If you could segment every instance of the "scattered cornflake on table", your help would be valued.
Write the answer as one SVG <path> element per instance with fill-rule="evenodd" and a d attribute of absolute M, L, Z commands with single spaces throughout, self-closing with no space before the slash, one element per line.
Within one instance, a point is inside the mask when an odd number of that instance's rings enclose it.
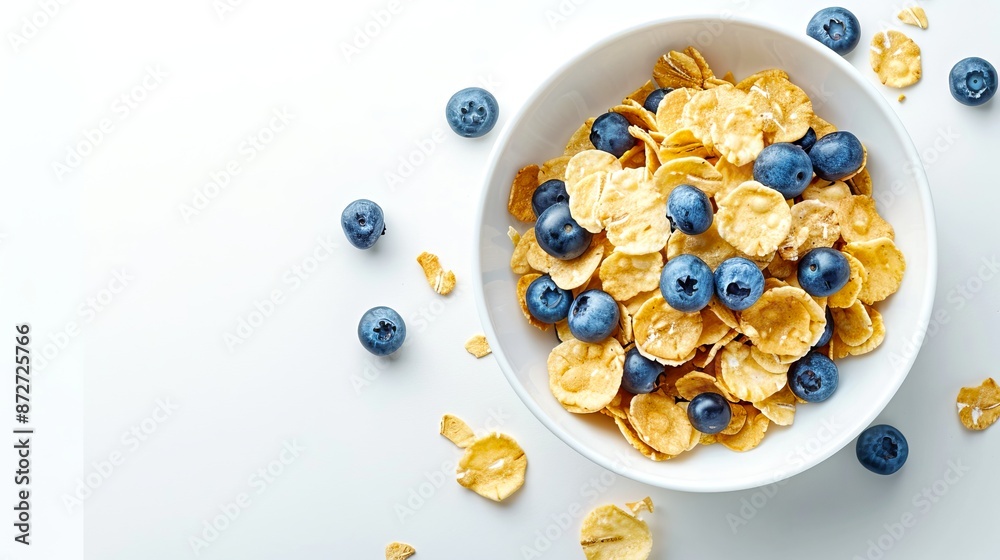
<path fill-rule="evenodd" d="M 386 560 L 405 560 L 415 554 L 416 550 L 409 544 L 397 542 L 393 542 L 386 546 L 385 555 Z"/>
<path fill-rule="evenodd" d="M 928 29 L 928 19 L 924 9 L 919 6 L 914 6 L 903 9 L 897 16 L 897 18 L 905 24 L 915 26 L 924 29 Z"/>
<path fill-rule="evenodd" d="M 897 101 L 901 103 L 906 99 L 906 95 L 904 94 L 900 94 L 898 97 Z"/>
<path fill-rule="evenodd" d="M 646 522 L 614 505 L 605 505 L 592 510 L 583 521 L 580 534 L 580 542 L 587 560 L 647 560 L 652 549 L 652 535 Z"/>
<path fill-rule="evenodd" d="M 457 417 L 450 414 L 445 414 L 442 418 L 440 424 L 440 434 L 448 439 L 457 446 L 464 449 L 470 446 L 475 440 L 475 436 L 472 430 L 464 421 Z"/>
<path fill-rule="evenodd" d="M 632 511 L 633 515 L 638 515 L 640 511 L 644 509 L 649 512 L 653 514 L 654 508 L 653 502 L 650 497 L 645 497 L 642 501 L 636 502 L 627 502 L 626 506 Z"/>
<path fill-rule="evenodd" d="M 957 399 L 958 414 L 963 425 L 970 430 L 978 431 L 986 429 L 1000 418 L 1000 389 L 993 378 L 988 378 L 980 385 L 976 387 L 963 387 L 959 392 Z"/>
<path fill-rule="evenodd" d="M 423 252 L 417 258 L 418 263 L 421 265 L 428 283 L 435 292 L 441 295 L 447 295 L 453 290 L 456 284 L 456 279 L 455 275 L 452 271 L 443 269 L 437 256 L 431 253 Z"/>
<path fill-rule="evenodd" d="M 873 37 L 870 46 L 870 65 L 884 85 L 895 88 L 903 88 L 914 84 L 920 80 L 922 72 L 920 47 L 910 38 L 903 33 L 895 30 L 878 31 Z"/>
<path fill-rule="evenodd" d="M 485 336 L 481 334 L 477 334 L 468 340 L 465 344 L 465 349 L 471 354 L 477 358 L 483 358 L 491 353 L 491 348 Z"/>
<path fill-rule="evenodd" d="M 500 502 L 521 488 L 525 480 L 527 461 L 524 451 L 513 438 L 505 434 L 493 432 L 477 438 L 470 427 L 462 420 L 454 416 L 446 414 L 441 419 L 440 433 L 465 451 L 456 468 L 456 479 L 459 484 L 490 500 Z"/>

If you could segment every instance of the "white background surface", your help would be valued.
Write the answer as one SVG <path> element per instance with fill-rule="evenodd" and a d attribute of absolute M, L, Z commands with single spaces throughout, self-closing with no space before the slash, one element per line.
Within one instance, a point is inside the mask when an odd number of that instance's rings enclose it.
<path fill-rule="evenodd" d="M 880 419 L 900 427 L 912 444 L 908 465 L 894 477 L 876 477 L 859 466 L 850 448 L 779 487 L 711 496 L 662 491 L 611 476 L 560 443 L 518 402 L 491 357 L 476 362 L 461 346 L 479 327 L 472 296 L 470 235 L 480 179 L 495 133 L 472 142 L 452 135 L 441 115 L 449 94 L 466 85 L 486 85 L 501 101 L 501 127 L 536 86 L 568 57 L 611 33 L 647 19 L 711 10 L 762 19 L 800 30 L 822 3 L 723 0 L 697 2 L 513 1 L 488 8 L 466 2 L 401 0 L 390 20 L 350 57 L 343 50 L 388 2 L 244 1 L 220 16 L 212 0 L 152 4 L 113 0 L 70 2 L 16 50 L 9 41 L 40 8 L 33 0 L 3 3 L 0 96 L 0 328 L 10 328 L 27 320 L 33 327 L 32 352 L 53 356 L 33 369 L 32 547 L 12 543 L 14 450 L 1 453 L 4 559 L 379 558 L 386 543 L 398 539 L 415 545 L 421 558 L 500 558 L 579 558 L 578 520 L 591 506 L 653 497 L 654 558 L 889 558 L 992 557 L 999 431 L 969 434 L 958 423 L 953 399 L 958 389 L 995 374 L 991 333 L 1000 303 L 993 270 L 982 264 L 996 257 L 996 194 L 990 174 L 997 102 L 975 109 L 961 106 L 948 95 L 947 74 L 953 62 L 971 54 L 1000 62 L 1000 47 L 991 34 L 1000 8 L 977 2 L 926 1 L 930 30 L 905 29 L 923 48 L 924 79 L 898 104 L 897 91 L 883 88 L 922 152 L 936 201 L 941 259 L 935 327 L 908 379 Z M 530 459 L 525 488 L 501 506 L 480 498 L 449 480 L 459 451 L 436 433 L 443 412 L 458 414 L 476 428 L 496 427 L 517 437 Z M 379 303 L 396 307 L 408 322 L 408 341 L 396 360 L 374 360 L 356 343 L 356 321 L 364 310 Z M 346 202 L 364 195 L 386 208 L 389 232 L 372 252 L 359 252 L 345 243 L 337 220 Z M 862 43 L 848 59 L 868 77 L 866 44 L 882 24 L 898 28 L 892 3 L 845 2 L 863 22 Z M 459 275 L 459 290 L 443 299 L 430 292 L 414 259 L 423 250 L 435 252 Z M 114 128 L 61 181 L 52 167 L 105 118 Z M 180 211 L 233 159 L 241 172 L 188 221 Z M 231 351 L 224 338 L 277 289 L 282 296 L 262 324 Z M 289 122 L 251 161 L 241 145 L 270 124 L 274 110 L 287 110 Z M 435 148 L 399 185 L 386 182 L 420 142 Z M 148 66 L 166 75 L 126 112 L 119 98 L 143 83 Z M 224 507 L 240 501 L 239 515 L 216 535 L 203 532 Z M 66 506 L 88 477 L 99 484 L 80 506 Z M 114 452 L 123 458 L 109 475 L 100 472 Z M 123 290 L 112 278 L 123 269 L 130 279 Z M 962 477 L 945 476 L 950 464 L 962 466 Z M 208 547 L 195 551 L 190 538 L 203 537 Z M 893 528 L 908 513 L 916 526 Z M 311 271 L 296 284 L 296 266 Z M 169 401 L 170 415 L 153 412 Z"/>

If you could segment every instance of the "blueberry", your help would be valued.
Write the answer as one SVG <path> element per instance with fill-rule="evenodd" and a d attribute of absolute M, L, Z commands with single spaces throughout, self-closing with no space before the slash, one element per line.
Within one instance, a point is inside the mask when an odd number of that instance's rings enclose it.
<path fill-rule="evenodd" d="M 977 106 L 985 103 L 991 99 L 997 90 L 997 74 L 995 68 L 987 61 L 978 57 L 968 57 L 955 64 L 950 73 L 950 89 L 953 96 L 960 103 L 971 106 Z"/>
<path fill-rule="evenodd" d="M 821 10 L 814 15 L 807 25 L 807 35 L 818 41 L 842 56 L 851 52 L 857 45 L 860 39 L 860 23 L 853 13 L 843 7 L 830 7 Z"/>
<path fill-rule="evenodd" d="M 625 355 L 624 371 L 622 381 L 622 388 L 633 394 L 647 394 L 656 391 L 659 386 L 659 376 L 664 373 L 664 366 L 655 361 L 642 356 L 636 348 L 632 348 Z"/>
<path fill-rule="evenodd" d="M 731 420 L 731 408 L 729 402 L 722 396 L 713 392 L 706 392 L 695 396 L 688 405 L 687 411 L 689 420 L 697 431 L 707 434 L 715 434 L 720 432 L 728 426 Z"/>
<path fill-rule="evenodd" d="M 888 475 L 895 473 L 903 466 L 908 456 L 908 444 L 906 439 L 898 429 L 889 425 L 882 424 L 869 427 L 861 433 L 856 445 L 856 452 L 859 462 L 867 469 L 877 474 Z"/>
<path fill-rule="evenodd" d="M 714 282 L 712 270 L 705 262 L 696 256 L 689 254 L 682 254 L 668 261 L 662 270 L 660 280 L 660 289 L 661 293 L 669 305 L 676 310 L 689 313 L 699 311 L 708 305 L 714 292 Z"/>
<path fill-rule="evenodd" d="M 742 257 L 734 257 L 726 260 L 719 265 L 714 274 L 715 293 L 726 307 L 735 311 L 741 311 L 747 309 L 759 300 L 763 293 L 765 280 L 762 272 L 754 262 Z"/>
<path fill-rule="evenodd" d="M 367 199 L 360 199 L 352 202 L 342 211 L 341 222 L 343 230 L 349 242 L 358 249 L 367 249 L 372 247 L 385 232 L 383 211 L 379 205 Z"/>
<path fill-rule="evenodd" d="M 791 143 L 775 143 L 764 148 L 760 153 L 753 166 L 753 179 L 781 193 L 787 199 L 792 199 L 800 195 L 810 183 L 813 173 L 813 165 L 809 155 L 803 148 Z"/>
<path fill-rule="evenodd" d="M 526 292 L 526 302 L 529 313 L 536 319 L 544 323 L 553 324 L 566 318 L 573 300 L 573 296 L 571 292 L 558 287 L 549 275 L 544 275 L 531 282 Z"/>
<path fill-rule="evenodd" d="M 394 310 L 388 307 L 380 306 L 368 310 L 362 317 L 358 326 L 358 336 L 361 343 L 368 351 L 377 356 L 385 356 L 393 353 L 401 347 L 406 337 L 406 326 L 401 316 Z"/>
<path fill-rule="evenodd" d="M 446 108 L 446 118 L 449 125 L 456 134 L 469 138 L 481 137 L 491 131 L 496 124 L 499 114 L 499 108 L 496 98 L 489 92 L 479 87 L 471 87 L 460 90 L 449 99 Z"/>
<path fill-rule="evenodd" d="M 806 356 L 798 360 L 788 369 L 788 384 L 794 394 L 798 397 L 808 402 L 822 402 L 831 397 L 839 385 L 839 370 L 835 363 L 828 357 L 820 352 L 810 351 Z"/>
<path fill-rule="evenodd" d="M 669 93 L 673 91 L 673 88 L 662 88 L 653 91 L 648 95 L 643 104 L 643 106 L 646 110 L 655 114 L 662 99 Z"/>
<path fill-rule="evenodd" d="M 815 248 L 806 253 L 799 261 L 797 272 L 797 279 L 803 290 L 815 297 L 828 297 L 840 291 L 848 282 L 850 275 L 850 266 L 847 260 L 840 251 L 830 248 Z"/>
<path fill-rule="evenodd" d="M 594 121 L 590 136 L 591 143 L 598 149 L 610 153 L 616 157 L 620 157 L 627 151 L 634 146 L 636 139 L 629 134 L 628 129 L 630 124 L 625 117 L 617 113 L 610 112 L 602 115 Z"/>
<path fill-rule="evenodd" d="M 610 336 L 618 326 L 620 314 L 617 302 L 607 293 L 593 288 L 578 295 L 571 305 L 568 316 L 568 325 L 573 336 L 579 340 L 592 343 L 601 342 Z"/>
<path fill-rule="evenodd" d="M 690 185 L 682 184 L 673 189 L 669 194 L 667 206 L 667 215 L 673 227 L 688 235 L 698 235 L 708 230 L 714 219 L 712 204 L 707 195 L 699 189 Z"/>
<path fill-rule="evenodd" d="M 797 145 L 807 152 L 809 152 L 817 140 L 817 136 L 814 129 L 811 126 L 803 137 L 798 140 L 794 141 L 793 144 Z"/>
<path fill-rule="evenodd" d="M 823 347 L 831 341 L 834 331 L 835 324 L 833 318 L 830 308 L 826 308 L 826 325 L 823 333 L 821 337 L 814 347 Z"/>
<path fill-rule="evenodd" d="M 556 203 L 568 203 L 569 199 L 564 181 L 557 179 L 552 179 L 543 183 L 537 187 L 532 196 L 532 207 L 536 216 L 540 216 L 544 210 Z"/>
<path fill-rule="evenodd" d="M 536 240 L 540 248 L 550 255 L 561 260 L 571 260 L 581 255 L 591 246 L 592 234 L 580 226 L 572 217 L 567 203 L 557 203 L 550 206 L 539 215 L 535 226 Z"/>
<path fill-rule="evenodd" d="M 813 169 L 819 178 L 829 181 L 836 181 L 853 174 L 859 170 L 864 162 L 864 148 L 856 136 L 846 131 L 837 131 L 818 139 L 808 153 Z"/>

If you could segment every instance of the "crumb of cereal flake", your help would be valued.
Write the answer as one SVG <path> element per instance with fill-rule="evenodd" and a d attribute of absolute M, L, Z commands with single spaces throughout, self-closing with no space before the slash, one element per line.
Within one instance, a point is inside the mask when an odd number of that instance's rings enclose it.
<path fill-rule="evenodd" d="M 397 542 L 393 542 L 386 546 L 385 555 L 386 560 L 405 560 L 415 554 L 416 550 L 409 544 Z"/>
<path fill-rule="evenodd" d="M 468 340 L 465 344 L 465 349 L 471 354 L 477 358 L 483 358 L 491 353 L 491 348 L 485 336 L 481 334 L 477 334 Z"/>
<path fill-rule="evenodd" d="M 919 6 L 912 6 L 904 9 L 898 13 L 897 17 L 902 23 L 918 27 L 921 29 L 928 29 L 928 19 L 925 10 Z"/>

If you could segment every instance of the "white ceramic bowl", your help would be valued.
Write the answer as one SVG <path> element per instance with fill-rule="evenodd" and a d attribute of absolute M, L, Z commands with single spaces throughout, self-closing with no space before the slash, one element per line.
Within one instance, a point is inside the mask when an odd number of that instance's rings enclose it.
<path fill-rule="evenodd" d="M 505 127 L 492 154 L 480 203 L 476 248 L 476 298 L 483 324 L 497 360 L 516 393 L 545 426 L 578 452 L 611 471 L 654 486 L 687 491 L 712 492 L 746 489 L 775 482 L 818 464 L 852 441 L 883 410 L 906 376 L 918 351 L 932 307 L 937 268 L 935 224 L 929 187 L 917 153 L 906 131 L 886 101 L 852 66 L 800 30 L 790 32 L 759 22 L 714 16 L 671 18 L 635 27 L 604 40 L 564 65 L 536 91 Z M 702 447 L 666 463 L 647 460 L 625 441 L 613 423 L 603 415 L 575 415 L 565 411 L 549 392 L 546 356 L 557 343 L 554 333 L 542 333 L 526 323 L 515 297 L 516 276 L 508 269 L 512 248 L 506 233 L 511 224 L 523 231 L 527 226 L 513 220 L 505 209 L 510 183 L 519 167 L 561 155 L 565 141 L 585 118 L 603 113 L 650 77 L 653 64 L 661 53 L 695 44 L 719 75 L 730 69 L 739 78 L 771 66 L 783 69 L 811 96 L 817 113 L 840 128 L 854 132 L 869 148 L 869 167 L 881 213 L 895 226 L 896 240 L 909 265 L 900 291 L 879 306 L 888 332 L 884 344 L 872 354 L 840 361 L 841 383 L 836 395 L 825 403 L 799 406 L 793 427 L 772 426 L 760 447 L 746 453 L 735 453 L 720 446 Z"/>

